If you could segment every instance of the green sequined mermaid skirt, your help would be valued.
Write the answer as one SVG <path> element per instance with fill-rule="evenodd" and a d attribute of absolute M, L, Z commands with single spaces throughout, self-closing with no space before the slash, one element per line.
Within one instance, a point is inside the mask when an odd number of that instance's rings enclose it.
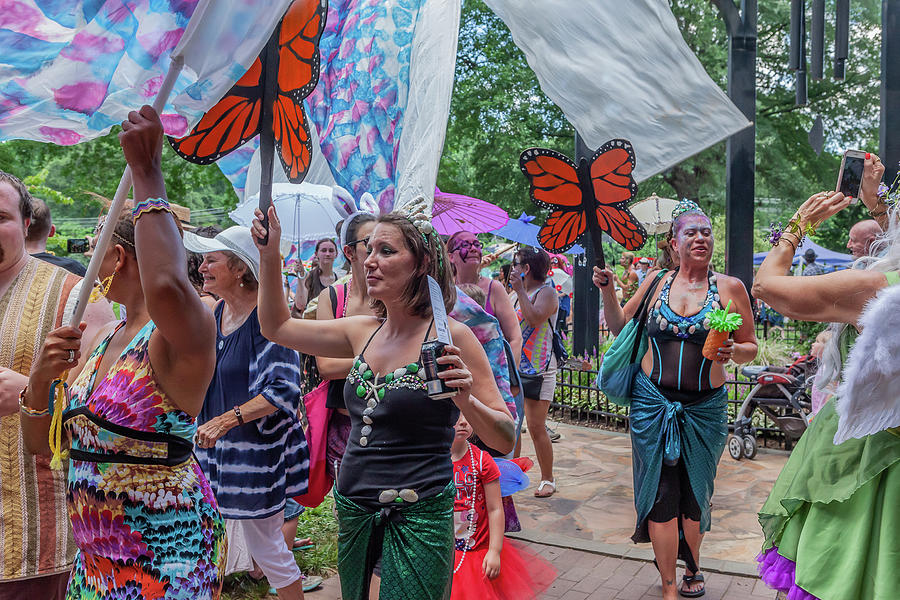
<path fill-rule="evenodd" d="M 372 539 L 383 526 L 380 598 L 395 600 L 442 600 L 450 597 L 454 548 L 453 508 L 456 491 L 452 481 L 440 494 L 405 506 L 387 505 L 388 512 L 373 512 L 334 492 L 339 522 L 338 555 L 338 567 L 344 600 L 366 600 L 367 579 L 370 575 L 371 558 L 370 549 Z"/>

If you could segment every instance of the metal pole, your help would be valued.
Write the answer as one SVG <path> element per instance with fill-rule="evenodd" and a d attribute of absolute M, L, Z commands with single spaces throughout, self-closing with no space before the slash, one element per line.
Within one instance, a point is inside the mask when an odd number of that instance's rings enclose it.
<path fill-rule="evenodd" d="M 822 80 L 824 75 L 824 56 L 825 22 L 825 0 L 812 0 L 812 12 L 810 26 L 810 40 L 811 44 L 810 55 L 810 74 L 814 80 Z"/>
<path fill-rule="evenodd" d="M 805 1 L 801 0 L 800 4 L 801 8 L 801 16 L 799 24 L 799 36 L 798 40 L 800 56 L 799 64 L 795 79 L 796 80 L 795 101 L 796 105 L 800 106 L 804 106 L 808 103 L 807 88 L 807 67 L 806 42 Z"/>
<path fill-rule="evenodd" d="M 882 50 L 880 154 L 886 167 L 884 179 L 888 184 L 893 182 L 897 174 L 900 161 L 900 60 L 896 60 L 900 53 L 900 0 L 882 0 Z M 894 57 L 893 61 L 888 59 Z"/>
<path fill-rule="evenodd" d="M 599 323 L 600 297 L 599 290 L 592 284 L 593 267 L 596 262 L 593 244 L 584 242 L 585 254 L 585 266 L 578 265 L 574 266 L 573 347 L 574 356 L 592 356 L 599 351 Z M 584 143 L 580 136 L 576 132 L 575 139 L 575 161 L 577 165 L 582 158 L 589 160 L 592 155 L 591 151 Z"/>
<path fill-rule="evenodd" d="M 729 138 L 727 142 L 726 181 L 726 273 L 740 279 L 750 290 L 753 276 L 753 235 L 755 188 L 755 138 L 756 92 L 757 16 L 757 0 L 744 0 L 740 14 L 732 0 L 711 0 L 719 7 L 726 22 L 730 40 L 728 70 L 728 95 L 734 103 L 753 124 Z"/>
<path fill-rule="evenodd" d="M 790 35 L 789 69 L 795 71 L 800 68 L 801 60 L 800 58 L 803 51 L 801 40 L 802 32 L 801 34 L 802 23 L 804 19 L 804 0 L 791 0 Z"/>
<path fill-rule="evenodd" d="M 834 78 L 837 80 L 843 80 L 845 76 L 846 61 L 849 53 L 849 27 L 850 5 L 849 0 L 836 0 L 835 29 L 835 47 Z"/>

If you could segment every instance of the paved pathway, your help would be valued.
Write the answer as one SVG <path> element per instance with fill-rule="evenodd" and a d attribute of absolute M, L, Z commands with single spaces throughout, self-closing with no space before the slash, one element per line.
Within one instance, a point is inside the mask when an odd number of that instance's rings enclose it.
<path fill-rule="evenodd" d="M 581 551 L 527 543 L 528 547 L 551 562 L 560 574 L 541 599 L 546 600 L 661 600 L 661 591 L 658 574 L 652 564 L 646 562 L 600 555 Z M 766 588 L 757 578 L 736 576 L 718 573 L 706 573 L 707 592 L 703 600 L 773 600 L 776 593 Z M 325 582 L 321 589 L 306 595 L 307 600 L 341 600 L 338 577 L 333 577 Z"/>
<path fill-rule="evenodd" d="M 517 537 L 555 565 L 559 575 L 543 597 L 548 600 L 629 600 L 662 598 L 658 573 L 650 561 L 653 556 L 649 544 L 636 545 L 629 542 L 634 526 L 630 440 L 626 434 L 561 424 L 557 428 L 564 438 L 554 446 L 558 491 L 551 499 L 535 499 L 532 494 L 540 477 L 536 466 L 530 473 L 533 483 L 529 489 L 516 495 L 516 503 L 524 529 Z M 704 539 L 701 562 L 707 580 L 707 600 L 746 600 L 773 599 L 776 595 L 755 578 L 755 559 L 763 539 L 755 516 L 788 456 L 786 452 L 761 450 L 754 461 L 734 461 L 725 453 L 720 462 L 713 501 L 712 529 Z M 336 577 L 327 580 L 322 589 L 306 596 L 311 600 L 340 600 L 339 583 Z M 523 436 L 523 454 L 534 457 L 529 435 Z"/>
<path fill-rule="evenodd" d="M 653 555 L 649 544 L 634 545 L 630 540 L 635 524 L 630 437 L 626 434 L 562 424 L 557 428 L 564 438 L 553 445 L 558 492 L 548 500 L 532 497 L 540 476 L 536 465 L 529 474 L 533 482 L 531 488 L 516 495 L 516 503 L 523 528 L 522 537 L 527 540 L 633 558 L 651 560 Z M 755 574 L 755 558 L 763 541 L 756 515 L 788 457 L 787 452 L 761 449 L 755 460 L 734 461 L 725 451 L 720 461 L 712 504 L 712 530 L 704 537 L 701 566 L 739 574 Z M 523 435 L 523 455 L 534 457 L 529 435 Z"/>

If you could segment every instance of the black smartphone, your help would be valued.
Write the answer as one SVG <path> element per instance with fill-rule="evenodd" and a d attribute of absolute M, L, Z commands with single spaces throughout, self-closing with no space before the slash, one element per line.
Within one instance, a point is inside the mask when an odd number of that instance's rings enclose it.
<path fill-rule="evenodd" d="M 866 153 L 858 150 L 847 150 L 843 155 L 836 191 L 842 192 L 845 196 L 853 198 L 854 203 L 858 199 L 861 183 Z"/>
<path fill-rule="evenodd" d="M 67 241 L 67 252 L 71 254 L 83 254 L 89 250 L 89 242 L 87 238 L 69 238 Z"/>

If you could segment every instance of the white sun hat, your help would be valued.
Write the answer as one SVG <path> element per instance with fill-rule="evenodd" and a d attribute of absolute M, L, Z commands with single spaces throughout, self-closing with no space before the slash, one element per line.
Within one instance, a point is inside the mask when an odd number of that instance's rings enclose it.
<path fill-rule="evenodd" d="M 249 228 L 235 225 L 224 230 L 213 238 L 207 238 L 199 236 L 191 232 L 184 232 L 183 243 L 186 249 L 192 252 L 203 254 L 211 252 L 224 251 L 232 252 L 249 267 L 255 279 L 259 281 L 259 271 L 260 257 L 259 252 L 254 242 Z"/>

